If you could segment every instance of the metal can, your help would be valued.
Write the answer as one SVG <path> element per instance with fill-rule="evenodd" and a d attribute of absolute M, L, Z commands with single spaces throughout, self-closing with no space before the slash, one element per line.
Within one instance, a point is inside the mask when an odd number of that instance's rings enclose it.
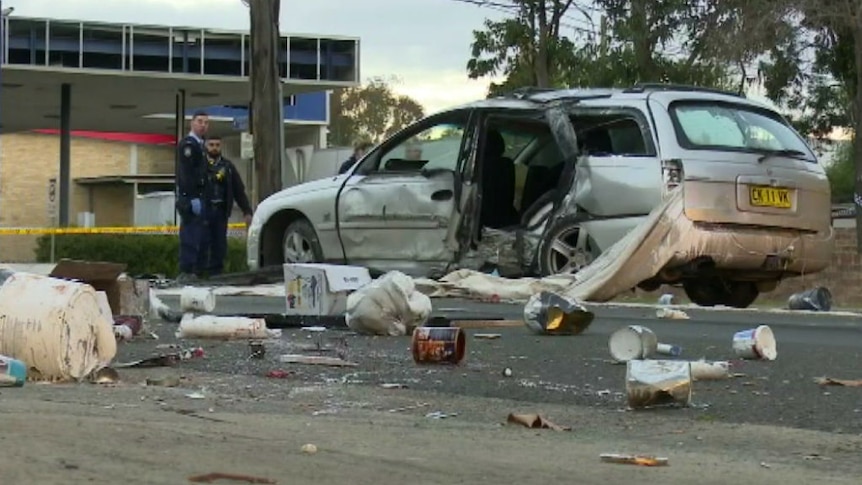
<path fill-rule="evenodd" d="M 249 341 L 250 358 L 256 359 L 260 359 L 264 358 L 265 354 L 265 348 L 263 342 L 255 341 Z"/>
<path fill-rule="evenodd" d="M 463 331 L 457 327 L 416 327 L 413 333 L 412 340 L 412 352 L 415 363 L 444 363 L 457 364 L 464 358 L 466 349 L 466 339 Z"/>

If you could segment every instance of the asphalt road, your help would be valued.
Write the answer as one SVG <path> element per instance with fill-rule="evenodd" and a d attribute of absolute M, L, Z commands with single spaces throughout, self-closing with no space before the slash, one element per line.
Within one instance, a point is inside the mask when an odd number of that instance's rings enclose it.
<path fill-rule="evenodd" d="M 821 387 L 813 382 L 817 376 L 862 380 L 862 370 L 859 366 L 862 349 L 862 316 L 807 313 L 688 310 L 691 320 L 658 320 L 652 307 L 595 307 L 596 319 L 583 335 L 566 337 L 537 336 L 522 328 L 468 330 L 467 357 L 460 366 L 417 365 L 411 360 L 409 337 L 364 337 L 337 330 L 327 331 L 320 337 L 304 331 L 285 331 L 280 341 L 268 343 L 265 360 L 248 360 L 248 346 L 240 342 L 218 343 L 192 342 L 205 348 L 208 358 L 183 363 L 193 369 L 232 374 L 243 373 L 262 375 L 273 369 L 291 370 L 300 382 L 340 381 L 348 385 L 402 384 L 412 389 L 467 396 L 507 398 L 530 403 L 552 403 L 591 407 L 609 413 L 625 410 L 625 365 L 612 364 L 607 349 L 607 337 L 617 329 L 632 324 L 646 325 L 658 335 L 660 341 L 682 346 L 684 359 L 732 360 L 732 372 L 746 375 L 723 381 L 694 382 L 692 408 L 636 411 L 674 413 L 684 422 L 716 421 L 778 425 L 843 433 L 862 433 L 862 387 Z M 333 336 L 346 336 L 350 359 L 360 366 L 346 369 L 280 364 L 277 355 L 300 352 L 320 338 L 325 347 Z M 734 332 L 767 323 L 774 331 L 778 344 L 778 358 L 773 362 L 733 360 L 731 338 Z M 521 318 L 521 306 L 434 299 L 435 313 L 453 316 Z M 282 312 L 285 304 L 281 298 L 219 297 L 219 314 Z M 148 346 L 124 346 L 120 358 L 148 355 Z M 156 327 L 162 343 L 171 339 L 174 325 L 166 324 Z M 502 337 L 493 341 L 472 338 L 474 333 L 499 333 Z M 162 297 L 166 304 L 177 306 L 177 298 Z M 512 370 L 511 378 L 501 374 L 506 367 Z"/>

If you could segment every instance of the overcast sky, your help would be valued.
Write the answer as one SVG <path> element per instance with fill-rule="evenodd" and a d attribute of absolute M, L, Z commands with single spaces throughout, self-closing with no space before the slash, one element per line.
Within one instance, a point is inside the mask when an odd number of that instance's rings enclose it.
<path fill-rule="evenodd" d="M 281 29 L 283 33 L 305 33 L 358 36 L 361 40 L 361 68 L 363 77 L 396 75 L 403 81 L 396 89 L 415 98 L 431 112 L 453 105 L 484 97 L 487 89 L 488 80 L 472 81 L 467 78 L 465 66 L 468 59 L 472 30 L 480 28 L 486 17 L 499 18 L 500 12 L 452 0 L 281 0 Z M 240 0 L 2 0 L 3 7 L 14 6 L 14 15 L 52 18 L 247 30 L 249 23 L 247 10 Z"/>

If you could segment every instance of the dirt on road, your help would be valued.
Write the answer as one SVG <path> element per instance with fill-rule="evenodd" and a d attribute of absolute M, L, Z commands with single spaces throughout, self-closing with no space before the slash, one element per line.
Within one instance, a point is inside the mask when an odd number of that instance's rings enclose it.
<path fill-rule="evenodd" d="M 857 483 L 862 467 L 858 462 L 862 439 L 858 436 L 759 426 L 674 419 L 679 410 L 643 411 L 613 411 L 571 406 L 548 405 L 351 384 L 344 381 L 312 383 L 244 375 L 185 372 L 179 387 L 145 386 L 145 379 L 177 375 L 177 369 L 121 369 L 122 382 L 110 385 L 81 384 L 75 385 L 29 384 L 19 389 L 0 389 L 0 436 L 4 445 L 0 460 L 0 481 L 3 485 L 98 484 L 185 484 L 190 476 L 221 472 L 267 478 L 282 484 L 441 484 L 516 483 L 521 485 L 554 483 L 609 484 L 639 483 L 686 484 L 766 484 Z M 636 453 L 666 456 L 671 466 L 654 468 L 603 463 L 599 459 L 600 453 Z M 536 430 L 503 423 L 509 412 L 538 412 L 560 425 L 573 427 L 571 431 Z M 302 445 L 312 443 L 318 448 L 314 455 L 301 452 Z M 226 480 L 213 483 L 244 483 Z"/>

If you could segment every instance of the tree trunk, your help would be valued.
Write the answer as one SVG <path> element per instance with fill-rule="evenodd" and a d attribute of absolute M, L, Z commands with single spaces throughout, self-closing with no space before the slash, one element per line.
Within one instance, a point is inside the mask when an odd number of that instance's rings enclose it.
<path fill-rule="evenodd" d="M 535 61 L 535 65 L 537 84 L 539 88 L 549 88 L 551 84 L 550 80 L 548 50 L 548 46 L 550 41 L 550 35 L 548 21 L 548 14 L 544 0 L 538 1 L 538 8 L 534 11 L 538 18 L 538 27 L 539 25 L 537 55 Z"/>
<path fill-rule="evenodd" d="M 251 124 L 254 149 L 254 163 L 256 175 L 257 202 L 283 189 L 282 166 L 284 154 L 283 145 L 283 104 L 280 73 L 278 67 L 278 22 L 280 6 L 280 0 L 250 0 L 251 71 L 250 75 L 252 115 Z M 296 182 L 294 174 L 288 169 L 286 185 L 292 185 Z"/>

